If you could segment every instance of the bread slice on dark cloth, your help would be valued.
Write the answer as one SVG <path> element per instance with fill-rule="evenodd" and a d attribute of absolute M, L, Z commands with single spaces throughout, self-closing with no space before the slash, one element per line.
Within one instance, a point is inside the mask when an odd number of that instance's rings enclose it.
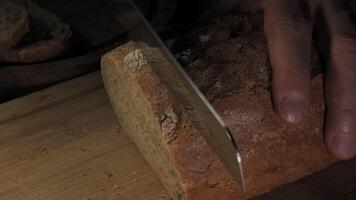
<path fill-rule="evenodd" d="M 61 21 L 58 17 L 46 10 L 41 8 L 36 4 L 28 0 L 14 0 L 15 3 L 19 5 L 24 7 L 28 13 L 29 17 L 29 22 L 30 30 L 14 47 L 10 49 L 6 52 L 0 55 L 0 60 L 8 62 L 21 63 L 29 63 L 42 61 L 56 57 L 62 54 L 68 47 L 70 42 L 70 38 L 72 33 L 69 26 Z"/>
<path fill-rule="evenodd" d="M 10 48 L 18 42 L 29 29 L 28 18 L 27 13 L 24 8 L 16 4 L 11 1 L 5 0 L 0 0 L 0 52 L 4 51 Z"/>

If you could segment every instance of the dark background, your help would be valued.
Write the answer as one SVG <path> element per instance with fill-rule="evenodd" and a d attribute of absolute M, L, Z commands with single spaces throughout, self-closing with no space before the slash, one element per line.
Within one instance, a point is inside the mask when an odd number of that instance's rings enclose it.
<path fill-rule="evenodd" d="M 59 58 L 39 63 L 18 65 L 7 63 L 0 63 L 0 90 L 1 94 L 0 101 L 3 102 L 55 84 L 99 69 L 99 61 L 102 54 L 120 44 L 120 32 L 115 19 L 115 7 L 113 1 L 107 0 L 36 0 L 42 7 L 46 8 L 60 17 L 71 26 L 73 31 L 72 46 L 71 50 L 65 55 Z M 341 162 L 329 168 L 291 184 L 286 185 L 256 199 L 257 200 L 352 200 L 356 200 L 356 160 L 348 162 Z M 206 10 L 207 6 L 206 1 L 190 0 L 179 0 L 175 1 L 161 0 L 137 0 L 147 17 L 160 32 L 166 31 L 167 27 L 172 27 L 193 22 Z M 354 5 L 356 6 L 356 1 L 351 1 L 350 8 Z"/>

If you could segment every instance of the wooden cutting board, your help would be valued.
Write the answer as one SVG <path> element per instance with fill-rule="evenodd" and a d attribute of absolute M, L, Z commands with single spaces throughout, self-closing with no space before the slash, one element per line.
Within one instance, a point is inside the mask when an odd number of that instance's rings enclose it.
<path fill-rule="evenodd" d="M 165 199 L 167 195 L 152 170 L 126 136 L 120 132 L 113 112 L 102 84 L 101 75 L 97 72 L 85 76 L 1 105 L 0 107 L 0 200 L 7 200 L 112 200 L 150 200 Z"/>
<path fill-rule="evenodd" d="M 152 170 L 131 142 L 119 129 L 112 109 L 102 84 L 100 73 L 95 71 L 94 73 L 75 79 L 36 93 L 0 105 L 0 200 L 7 200 L 160 200 L 169 199 L 164 189 L 159 182 Z M 356 158 L 352 161 L 337 163 L 329 168 L 291 184 L 282 187 L 254 200 L 282 200 L 286 199 L 295 200 L 356 200 Z"/>

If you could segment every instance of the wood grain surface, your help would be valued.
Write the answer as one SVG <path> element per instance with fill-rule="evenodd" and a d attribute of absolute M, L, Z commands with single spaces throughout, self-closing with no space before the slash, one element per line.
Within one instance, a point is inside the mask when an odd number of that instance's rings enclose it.
<path fill-rule="evenodd" d="M 99 73 L 94 73 L 4 104 L 0 105 L 0 195 L 1 200 L 87 200 L 119 200 L 123 199 L 130 200 L 149 200 L 164 199 L 167 195 L 152 170 L 125 135 L 119 131 L 112 109 L 105 93 Z"/>
<path fill-rule="evenodd" d="M 148 200 L 154 200 L 169 199 L 164 189 L 159 182 L 152 170 L 126 136 L 120 131 L 106 94 L 103 88 L 100 73 L 96 72 L 79 78 L 4 104 L 0 104 L 0 200 L 7 200 Z M 338 163 L 329 168 L 291 184 L 286 185 L 254 200 L 356 200 L 356 160 Z"/>

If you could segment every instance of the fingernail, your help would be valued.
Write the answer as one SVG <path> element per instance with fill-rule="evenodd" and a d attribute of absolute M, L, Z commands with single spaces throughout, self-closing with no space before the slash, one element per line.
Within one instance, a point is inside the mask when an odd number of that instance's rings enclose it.
<path fill-rule="evenodd" d="M 301 121 L 304 115 L 305 109 L 305 102 L 300 100 L 291 99 L 286 97 L 285 97 L 281 100 L 280 105 L 280 111 L 284 119 L 291 123 L 297 123 Z"/>
<path fill-rule="evenodd" d="M 356 137 L 346 134 L 338 134 L 334 136 L 331 139 L 329 147 L 334 155 L 338 158 L 341 159 L 347 160 L 353 158 L 356 154 Z"/>

